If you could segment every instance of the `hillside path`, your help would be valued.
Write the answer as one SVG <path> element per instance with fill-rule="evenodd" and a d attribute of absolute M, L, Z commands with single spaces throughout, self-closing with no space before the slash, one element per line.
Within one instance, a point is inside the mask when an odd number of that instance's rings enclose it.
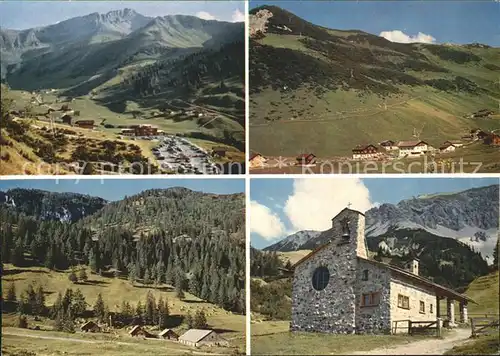
<path fill-rule="evenodd" d="M 413 342 L 409 344 L 394 346 L 396 347 L 380 348 L 368 351 L 364 351 L 349 353 L 352 355 L 441 355 L 448 351 L 454 347 L 470 341 L 471 332 L 470 329 L 457 328 L 451 332 L 448 336 L 443 339 L 430 339 Z"/>

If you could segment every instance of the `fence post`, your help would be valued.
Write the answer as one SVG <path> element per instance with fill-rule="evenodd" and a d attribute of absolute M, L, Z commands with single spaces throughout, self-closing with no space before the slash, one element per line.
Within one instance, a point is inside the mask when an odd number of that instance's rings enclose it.
<path fill-rule="evenodd" d="M 411 335 L 412 335 L 412 330 L 411 332 L 412 328 L 412 321 L 410 320 L 408 320 L 408 334 Z"/>
<path fill-rule="evenodd" d="M 437 337 L 441 337 L 442 335 L 442 319 L 438 317 L 437 320 Z"/>
<path fill-rule="evenodd" d="M 475 331 L 475 322 L 474 318 L 470 318 L 471 324 L 471 336 L 474 337 L 476 336 Z"/>

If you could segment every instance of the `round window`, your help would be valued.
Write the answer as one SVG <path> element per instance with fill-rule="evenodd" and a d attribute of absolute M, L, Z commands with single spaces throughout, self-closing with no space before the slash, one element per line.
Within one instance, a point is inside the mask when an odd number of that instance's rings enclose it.
<path fill-rule="evenodd" d="M 312 279 L 312 284 L 314 289 L 319 291 L 325 289 L 328 284 L 330 275 L 328 270 L 326 267 L 322 266 L 317 268 L 314 272 Z"/>

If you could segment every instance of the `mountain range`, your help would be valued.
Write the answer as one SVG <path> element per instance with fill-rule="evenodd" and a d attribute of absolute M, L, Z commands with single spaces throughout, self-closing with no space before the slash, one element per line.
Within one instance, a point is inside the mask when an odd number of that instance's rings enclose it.
<path fill-rule="evenodd" d="M 471 114 L 486 108 L 497 114 L 500 88 L 494 80 L 500 71 L 500 49 L 484 44 L 475 43 L 460 45 L 456 44 L 396 43 L 379 36 L 359 30 L 338 30 L 316 25 L 280 7 L 266 5 L 251 10 L 250 21 L 249 69 L 250 93 L 250 137 L 260 138 L 251 142 L 251 149 L 264 155 L 292 157 L 304 152 L 311 152 L 320 157 L 351 156 L 351 151 L 356 145 L 377 144 L 385 140 L 411 140 L 415 130 L 420 131 L 420 138 L 438 148 L 445 140 L 461 138 L 465 132 L 478 127 L 484 130 L 500 129 L 500 121 L 490 118 L 470 118 Z"/>
<path fill-rule="evenodd" d="M 389 254 L 401 256 L 416 251 L 420 254 L 437 239 L 446 239 L 451 244 L 465 244 L 480 252 L 483 257 L 491 262 L 493 250 L 498 238 L 499 226 L 499 185 L 492 185 L 453 193 L 425 195 L 403 200 L 396 204 L 383 204 L 369 210 L 365 213 L 366 219 L 365 233 L 369 249 L 376 252 L 380 249 Z M 326 243 L 329 239 L 329 230 L 323 232 L 317 231 L 302 231 L 289 236 L 272 245 L 268 246 L 264 250 L 282 252 L 313 249 Z"/>
<path fill-rule="evenodd" d="M 213 49 L 242 37 L 243 29 L 242 23 L 233 23 L 210 20 L 203 20 L 195 16 L 171 15 L 156 18 L 144 16 L 130 9 L 123 9 L 109 12 L 105 14 L 94 13 L 69 19 L 49 26 L 20 30 L 0 29 L 0 48 L 2 56 L 2 78 L 7 77 L 9 84 L 14 87 L 31 88 L 56 87 L 61 87 L 60 79 L 65 79 L 63 83 L 67 85 L 80 83 L 86 76 L 93 76 L 104 73 L 109 70 L 116 70 L 126 64 L 145 56 L 155 58 L 161 53 L 164 60 L 167 53 L 171 59 L 203 49 Z M 36 82 L 32 78 L 39 78 Z"/>

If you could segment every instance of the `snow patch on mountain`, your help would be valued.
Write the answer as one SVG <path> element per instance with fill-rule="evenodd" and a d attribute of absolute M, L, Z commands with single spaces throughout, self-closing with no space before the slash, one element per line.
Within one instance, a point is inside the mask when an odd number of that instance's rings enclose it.
<path fill-rule="evenodd" d="M 265 248 L 264 251 L 279 251 L 283 252 L 294 251 L 298 250 L 301 246 L 311 239 L 316 237 L 322 232 L 311 230 L 303 230 L 288 236 L 282 240 L 272 245 Z"/>

